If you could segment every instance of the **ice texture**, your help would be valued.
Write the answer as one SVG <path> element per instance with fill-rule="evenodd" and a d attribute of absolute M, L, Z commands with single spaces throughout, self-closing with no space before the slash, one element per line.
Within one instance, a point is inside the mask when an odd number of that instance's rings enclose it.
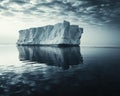
<path fill-rule="evenodd" d="M 77 25 L 69 25 L 71 24 L 67 21 L 62 22 L 64 23 L 58 23 L 54 25 L 49 25 L 41 27 L 33 28 L 22 30 L 19 31 L 19 38 L 17 42 L 18 45 L 79 45 L 80 43 L 80 39 L 83 32 L 83 28 L 79 28 L 79 26 Z"/>

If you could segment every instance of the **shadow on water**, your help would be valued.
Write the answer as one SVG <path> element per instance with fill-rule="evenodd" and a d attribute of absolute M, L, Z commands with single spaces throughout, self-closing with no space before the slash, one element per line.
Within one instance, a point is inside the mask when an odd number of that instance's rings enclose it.
<path fill-rule="evenodd" d="M 19 53 L 19 57 L 20 61 L 29 61 L 39 63 L 45 63 L 45 64 L 53 66 L 58 66 L 63 68 L 61 69 L 69 69 L 70 66 L 75 65 L 81 64 L 83 63 L 83 59 L 80 52 L 80 47 L 45 47 L 41 46 L 43 47 L 37 46 L 18 46 Z"/>

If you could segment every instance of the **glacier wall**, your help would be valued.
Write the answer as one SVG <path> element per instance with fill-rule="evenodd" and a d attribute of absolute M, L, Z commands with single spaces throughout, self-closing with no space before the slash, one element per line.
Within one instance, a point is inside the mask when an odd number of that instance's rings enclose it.
<path fill-rule="evenodd" d="M 18 45 L 79 45 L 80 43 L 80 39 L 83 32 L 83 28 L 79 28 L 79 26 L 77 25 L 69 25 L 71 24 L 67 21 L 62 22 L 64 23 L 58 23 L 54 25 L 49 25 L 41 27 L 33 28 L 22 30 L 19 31 L 19 38 L 17 42 Z"/>

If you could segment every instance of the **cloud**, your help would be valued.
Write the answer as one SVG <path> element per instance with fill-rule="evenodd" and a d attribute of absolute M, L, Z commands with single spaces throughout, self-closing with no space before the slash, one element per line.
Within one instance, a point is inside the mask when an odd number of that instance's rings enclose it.
<path fill-rule="evenodd" d="M 19 14 L 22 15 L 21 18 L 25 18 L 29 16 L 32 17 L 36 18 L 45 19 L 46 18 L 47 20 L 53 18 L 57 20 L 58 19 L 69 19 L 77 22 L 81 21 L 94 24 L 102 24 L 115 21 L 117 22 L 119 21 L 120 9 L 120 1 L 118 0 L 82 0 L 1 0 L 0 3 L 0 15 L 9 16 L 14 16 L 19 17 Z"/>
<path fill-rule="evenodd" d="M 22 5 L 23 4 L 28 3 L 27 0 L 9 0 L 10 3 L 14 3 Z M 28 0 L 28 1 L 29 1 L 30 0 Z"/>

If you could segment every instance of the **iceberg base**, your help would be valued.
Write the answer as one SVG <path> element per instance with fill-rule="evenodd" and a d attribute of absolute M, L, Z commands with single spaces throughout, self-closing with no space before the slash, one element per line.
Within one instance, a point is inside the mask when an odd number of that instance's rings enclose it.
<path fill-rule="evenodd" d="M 79 46 L 78 44 L 17 44 L 17 46 L 49 46 L 62 47 L 71 47 L 74 46 L 72 47 Z"/>

